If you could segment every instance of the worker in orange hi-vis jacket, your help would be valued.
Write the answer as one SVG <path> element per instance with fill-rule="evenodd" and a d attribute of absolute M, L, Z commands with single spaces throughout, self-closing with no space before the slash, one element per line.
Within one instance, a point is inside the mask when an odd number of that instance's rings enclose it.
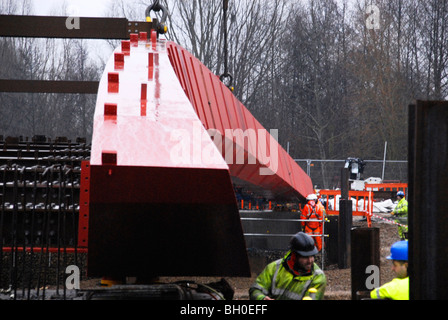
<path fill-rule="evenodd" d="M 302 210 L 300 220 L 322 220 L 324 217 L 324 207 L 319 202 L 317 198 L 316 194 L 311 194 L 306 197 L 307 203 Z M 322 249 L 322 233 L 323 231 L 322 222 L 314 221 L 300 221 L 304 232 L 310 235 L 316 235 L 313 238 L 316 246 L 319 251 Z"/>

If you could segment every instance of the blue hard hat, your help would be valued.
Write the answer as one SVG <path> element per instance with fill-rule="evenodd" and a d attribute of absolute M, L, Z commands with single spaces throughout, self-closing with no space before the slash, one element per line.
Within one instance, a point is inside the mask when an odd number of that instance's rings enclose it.
<path fill-rule="evenodd" d="M 407 261 L 408 259 L 408 242 L 407 240 L 404 240 L 396 242 L 391 246 L 391 255 L 386 258 L 386 259 L 393 260 L 398 260 Z"/>
<path fill-rule="evenodd" d="M 397 193 L 397 197 L 398 196 L 404 197 L 404 192 L 402 191 L 398 191 Z"/>

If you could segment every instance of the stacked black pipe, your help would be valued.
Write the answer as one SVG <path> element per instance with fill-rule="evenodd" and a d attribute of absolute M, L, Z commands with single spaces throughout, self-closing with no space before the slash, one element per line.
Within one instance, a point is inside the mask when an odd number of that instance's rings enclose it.
<path fill-rule="evenodd" d="M 74 142 L 62 137 L 52 140 L 42 136 L 36 136 L 31 139 L 19 137 L 4 137 L 0 136 L 0 283 L 1 294 L 13 299 L 45 299 L 45 291 L 49 285 L 56 286 L 56 294 L 65 294 L 65 267 L 71 264 L 80 265 L 79 257 L 77 253 L 77 241 L 79 206 L 79 194 L 82 160 L 89 160 L 90 146 L 86 144 L 85 139 L 78 139 Z M 59 293 L 59 286 L 63 292 Z"/>

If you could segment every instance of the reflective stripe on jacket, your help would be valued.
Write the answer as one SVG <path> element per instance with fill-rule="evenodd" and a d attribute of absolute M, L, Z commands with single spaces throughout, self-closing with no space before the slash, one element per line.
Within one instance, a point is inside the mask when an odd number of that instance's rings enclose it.
<path fill-rule="evenodd" d="M 313 201 L 309 201 L 302 210 L 300 219 L 305 220 L 311 220 L 309 219 L 316 220 L 322 220 L 324 215 L 324 210 L 323 205 L 318 205 Z M 301 221 L 301 226 L 306 226 L 314 230 L 318 229 L 322 226 L 322 222 L 312 221 Z"/>
<path fill-rule="evenodd" d="M 285 257 L 276 261 L 269 263 L 257 278 L 249 290 L 250 298 L 252 300 L 261 300 L 268 296 L 271 298 L 278 300 L 301 300 L 308 295 L 308 290 L 312 288 L 317 289 L 315 300 L 319 300 L 323 299 L 326 285 L 326 278 L 322 270 L 314 262 L 313 270 L 310 275 L 295 275 L 290 271 L 285 262 L 290 254 L 289 251 Z"/>
<path fill-rule="evenodd" d="M 394 209 L 394 211 L 393 209 L 394 215 L 398 215 L 407 216 L 408 212 L 408 203 L 406 199 L 404 198 L 402 198 Z"/>
<path fill-rule="evenodd" d="M 370 292 L 371 299 L 380 299 L 403 300 L 409 300 L 409 277 L 407 277 L 402 279 L 396 278 L 380 287 L 375 289 Z"/>

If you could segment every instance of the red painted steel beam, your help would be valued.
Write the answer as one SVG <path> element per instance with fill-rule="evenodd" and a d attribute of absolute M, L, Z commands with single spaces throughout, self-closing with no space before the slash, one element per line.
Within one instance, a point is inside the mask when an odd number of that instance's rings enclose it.
<path fill-rule="evenodd" d="M 81 234 L 79 239 L 87 241 L 88 253 L 87 272 L 89 276 L 109 276 L 113 277 L 132 276 L 142 277 L 161 276 L 251 276 L 240 219 L 228 166 L 209 135 L 184 92 L 169 60 L 166 42 L 141 33 L 140 38 L 134 35 L 117 48 L 107 64 L 100 82 L 94 119 L 94 125 L 88 179 L 83 179 L 81 186 L 83 190 L 88 190 L 88 196 L 82 192 L 81 211 L 89 216 L 80 221 L 80 230 L 88 223 L 88 234 Z M 89 208 L 82 208 L 87 202 Z"/>
<path fill-rule="evenodd" d="M 235 185 L 243 185 L 264 196 L 268 199 L 285 200 L 304 199 L 308 194 L 313 193 L 313 186 L 310 178 L 279 144 L 276 139 L 261 125 L 249 111 L 218 78 L 196 58 L 182 47 L 172 42 L 168 42 L 167 46 L 170 60 L 185 93 L 191 102 L 198 116 L 209 133 L 214 136 L 214 140 L 230 168 L 230 172 Z M 220 147 L 217 141 L 222 142 Z"/>

